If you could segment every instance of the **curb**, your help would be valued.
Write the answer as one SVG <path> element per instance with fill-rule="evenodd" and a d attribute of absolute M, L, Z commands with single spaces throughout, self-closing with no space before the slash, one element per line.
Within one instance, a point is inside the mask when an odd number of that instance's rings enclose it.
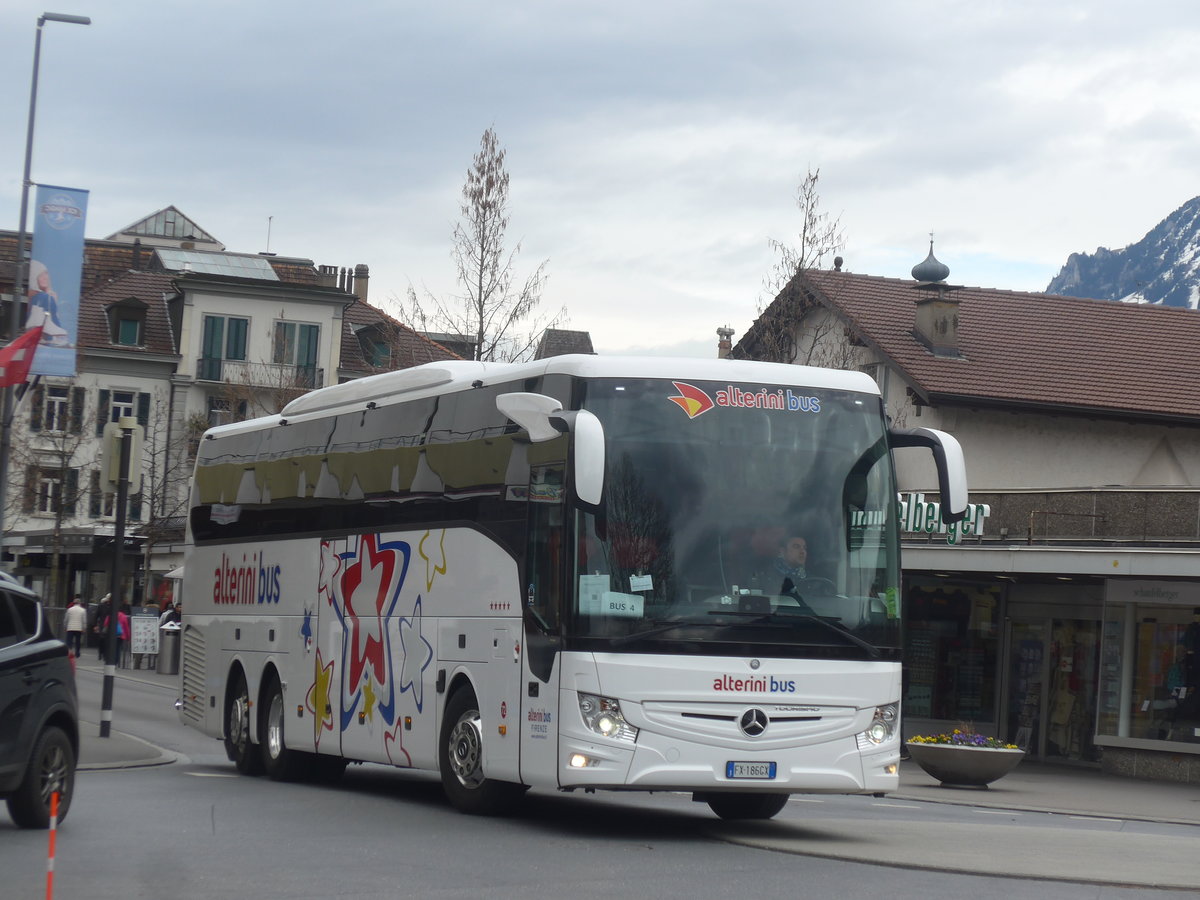
<path fill-rule="evenodd" d="M 110 732 L 110 738 L 102 738 L 98 736 L 99 724 L 80 720 L 80 742 L 81 752 L 84 745 L 116 739 L 140 745 L 128 758 L 102 762 L 77 762 L 76 771 L 91 771 L 162 766 L 185 760 L 182 755 L 167 750 L 135 736 L 114 730 Z M 84 728 L 93 729 L 90 734 L 85 735 Z"/>

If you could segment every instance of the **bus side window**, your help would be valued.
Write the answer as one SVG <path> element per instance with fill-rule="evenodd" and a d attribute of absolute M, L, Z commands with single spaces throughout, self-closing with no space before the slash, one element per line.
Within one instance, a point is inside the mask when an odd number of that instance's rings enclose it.
<path fill-rule="evenodd" d="M 565 562 L 563 557 L 564 511 L 563 497 L 561 489 L 566 468 L 561 464 L 532 467 L 528 511 L 527 593 L 524 599 L 527 618 L 532 618 L 535 627 L 544 633 L 557 634 L 560 630 L 562 585 L 560 581 Z"/>

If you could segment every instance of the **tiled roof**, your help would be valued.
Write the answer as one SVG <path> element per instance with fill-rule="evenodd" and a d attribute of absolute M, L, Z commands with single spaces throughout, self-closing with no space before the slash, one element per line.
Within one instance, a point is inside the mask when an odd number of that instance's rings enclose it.
<path fill-rule="evenodd" d="M 588 354 L 595 354 L 589 332 L 585 331 L 570 330 L 547 328 L 542 335 L 534 358 L 539 359 L 575 353 Z"/>
<path fill-rule="evenodd" d="M 936 356 L 914 336 L 916 302 L 922 295 L 911 281 L 824 270 L 807 270 L 794 283 L 843 316 L 863 342 L 877 349 L 925 400 L 930 402 L 1031 407 L 1114 416 L 1186 419 L 1200 417 L 1200 368 L 1194 363 L 1200 344 L 1200 313 L 1186 309 L 967 287 L 949 292 L 958 302 L 958 358 Z"/>
<path fill-rule="evenodd" d="M 173 355 L 177 353 L 163 295 L 173 293 L 173 275 L 140 271 L 128 271 L 102 287 L 87 293 L 81 299 L 79 330 L 79 346 L 84 349 L 116 349 L 132 355 Z M 139 347 L 117 344 L 112 341 L 106 313 L 110 306 L 133 297 L 147 306 L 143 342 Z"/>
<path fill-rule="evenodd" d="M 344 310 L 340 370 L 365 375 L 383 371 L 401 369 L 436 361 L 462 359 L 459 355 L 434 342 L 364 301 L 354 300 Z M 357 332 L 365 328 L 376 328 L 380 337 L 391 345 L 392 358 L 387 369 L 371 366 L 364 357 Z"/>

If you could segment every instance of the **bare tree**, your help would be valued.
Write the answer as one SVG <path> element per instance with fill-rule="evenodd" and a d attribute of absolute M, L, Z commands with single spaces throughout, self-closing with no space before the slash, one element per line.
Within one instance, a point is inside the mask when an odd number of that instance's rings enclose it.
<path fill-rule="evenodd" d="M 141 495 L 145 501 L 146 519 L 139 533 L 143 538 L 143 572 L 146 580 L 144 594 L 148 601 L 151 597 L 151 561 L 155 548 L 162 543 L 182 542 L 184 535 L 184 523 L 189 501 L 189 485 L 194 463 L 195 445 L 209 424 L 207 417 L 200 414 L 189 415 L 179 432 L 172 432 L 169 399 L 164 393 L 155 391 L 152 412 L 142 443 L 143 473 Z"/>
<path fill-rule="evenodd" d="M 743 349 L 734 355 L 779 362 L 813 364 L 830 364 L 814 357 L 814 349 L 828 348 L 825 331 L 833 325 L 829 319 L 823 319 L 814 326 L 823 332 L 801 339 L 800 328 L 806 317 L 817 305 L 815 299 L 795 284 L 796 275 L 805 270 L 820 267 L 828 257 L 844 248 L 845 237 L 839 220 L 822 211 L 818 189 L 820 170 L 809 168 L 797 187 L 795 201 L 801 216 L 801 224 L 795 245 L 769 237 L 768 243 L 778 258 L 763 279 L 763 294 L 755 324 L 742 342 Z"/>
<path fill-rule="evenodd" d="M 423 300 L 410 285 L 405 315 L 421 330 L 436 330 L 474 341 L 474 359 L 511 361 L 531 358 L 543 332 L 566 322 L 566 310 L 561 309 L 551 317 L 536 315 L 546 277 L 547 260 L 542 262 L 518 288 L 513 265 L 521 247 L 519 241 L 511 251 L 505 250 L 505 237 L 509 219 L 508 205 L 509 175 L 505 167 L 505 154 L 492 127 L 487 129 L 482 136 L 480 149 L 468 171 L 462 192 L 461 218 L 454 231 L 452 252 L 462 293 L 443 300 L 426 291 Z"/>
<path fill-rule="evenodd" d="M 24 489 L 8 495 L 4 520 L 11 523 L 19 515 L 27 518 L 50 515 L 51 531 L 49 543 L 51 556 L 46 593 L 49 608 L 66 607 L 65 591 L 70 587 L 60 576 L 64 546 L 64 525 L 78 516 L 77 507 L 88 502 L 91 472 L 99 470 L 86 437 L 95 425 L 85 419 L 85 390 L 72 380 L 68 382 L 40 383 L 29 392 L 28 409 L 18 413 L 29 417 L 29 428 L 14 428 L 10 457 L 10 471 L 23 473 Z"/>

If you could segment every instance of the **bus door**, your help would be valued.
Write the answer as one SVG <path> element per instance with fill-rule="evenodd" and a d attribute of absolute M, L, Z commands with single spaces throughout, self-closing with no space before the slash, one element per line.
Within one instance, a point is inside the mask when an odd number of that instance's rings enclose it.
<path fill-rule="evenodd" d="M 526 785 L 557 788 L 559 691 L 561 664 L 561 634 L 564 570 L 574 555 L 565 551 L 569 543 L 563 489 L 565 466 L 561 461 L 531 468 L 526 552 L 526 591 L 523 601 L 524 636 L 522 657 L 521 706 L 521 779 Z"/>

